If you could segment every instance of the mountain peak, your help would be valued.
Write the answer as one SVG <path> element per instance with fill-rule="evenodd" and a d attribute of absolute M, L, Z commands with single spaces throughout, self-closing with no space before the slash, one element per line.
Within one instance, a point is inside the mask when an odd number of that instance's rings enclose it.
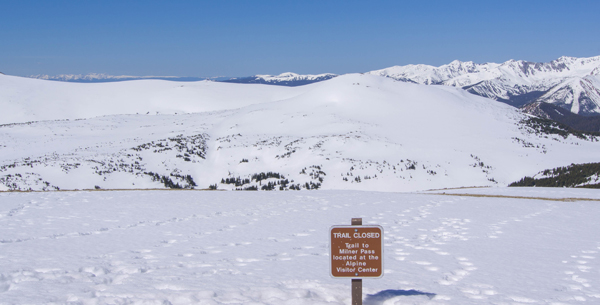
<path fill-rule="evenodd" d="M 578 59 L 579 58 L 568 56 L 562 56 L 557 59 L 554 61 L 563 62 L 572 62 Z"/>
<path fill-rule="evenodd" d="M 280 74 L 279 73 L 278 77 L 298 77 L 299 75 L 299 74 L 291 72 L 285 72 Z"/>

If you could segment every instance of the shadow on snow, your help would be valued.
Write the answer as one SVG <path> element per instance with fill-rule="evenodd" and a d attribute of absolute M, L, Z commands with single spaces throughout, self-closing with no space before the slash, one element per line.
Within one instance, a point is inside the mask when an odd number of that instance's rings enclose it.
<path fill-rule="evenodd" d="M 422 295 L 427 296 L 430 300 L 437 294 L 433 293 L 424 292 L 412 289 L 410 290 L 401 290 L 387 289 L 389 290 L 384 290 L 377 293 L 368 295 L 363 302 L 364 305 L 376 305 L 383 304 L 387 300 L 400 296 L 417 296 Z"/>

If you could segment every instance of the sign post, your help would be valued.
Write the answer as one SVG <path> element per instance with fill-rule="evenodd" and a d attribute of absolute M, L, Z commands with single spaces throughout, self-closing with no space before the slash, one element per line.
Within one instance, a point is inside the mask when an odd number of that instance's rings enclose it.
<path fill-rule="evenodd" d="M 362 218 L 352 218 L 352 226 L 334 226 L 330 228 L 331 248 L 331 276 L 338 278 L 352 278 L 352 305 L 362 305 L 362 278 L 378 278 L 383 276 L 383 230 L 381 226 L 362 226 Z"/>

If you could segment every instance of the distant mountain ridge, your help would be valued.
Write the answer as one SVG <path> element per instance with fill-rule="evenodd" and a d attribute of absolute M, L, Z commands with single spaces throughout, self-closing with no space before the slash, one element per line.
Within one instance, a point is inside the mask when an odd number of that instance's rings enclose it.
<path fill-rule="evenodd" d="M 234 78 L 223 80 L 223 82 L 238 83 L 270 84 L 273 85 L 294 86 L 298 86 L 305 85 L 330 79 L 338 76 L 338 75 L 329 73 L 314 75 L 301 75 L 294 73 L 290 72 L 286 72 L 275 76 L 271 75 L 256 75 L 248 77 Z"/>
<path fill-rule="evenodd" d="M 600 56 L 585 58 L 577 58 L 564 56 L 547 63 L 536 63 L 519 60 L 510 60 L 501 64 L 495 63 L 488 63 L 480 64 L 469 62 L 454 61 L 449 64 L 438 67 L 426 65 L 414 65 L 398 66 L 367 72 L 369 74 L 380 75 L 400 81 L 431 85 L 443 85 L 456 87 L 464 89 L 470 93 L 500 101 L 518 107 L 538 101 L 552 104 L 568 110 L 575 114 L 586 115 L 600 115 Z"/>
<path fill-rule="evenodd" d="M 554 105 L 577 115 L 588 116 L 600 115 L 600 56 L 585 58 L 580 58 L 564 56 L 547 63 L 538 63 L 519 60 L 510 60 L 503 63 L 486 63 L 480 64 L 470 61 L 464 62 L 456 60 L 448 64 L 437 67 L 422 64 L 391 67 L 366 73 L 418 84 L 451 86 L 463 89 L 473 94 L 493 99 L 519 108 L 532 103 L 541 102 Z M 41 75 L 30 76 L 34 78 L 72 82 L 107 82 L 146 79 L 159 79 L 177 81 L 190 81 L 211 80 L 232 83 L 263 84 L 286 86 L 301 86 L 334 78 L 339 75 L 328 73 L 313 75 L 303 75 L 289 72 L 276 75 L 259 75 L 232 78 L 226 77 L 207 78 L 167 76 L 116 76 L 92 73 L 85 75 L 59 75 L 55 76 Z"/>
<path fill-rule="evenodd" d="M 81 74 L 64 74 L 52 76 L 48 75 L 34 75 L 28 76 L 31 78 L 49 80 L 69 82 L 80 82 L 84 83 L 105 82 L 125 81 L 132 80 L 155 79 L 161 80 L 182 81 L 199 81 L 206 80 L 209 78 L 193 77 L 167 76 L 138 76 L 122 75 L 118 76 L 101 73 L 90 73 L 85 75 Z"/>
<path fill-rule="evenodd" d="M 152 79 L 176 81 L 198 81 L 209 80 L 232 83 L 265 84 L 287 86 L 299 86 L 327 80 L 339 76 L 336 74 L 327 73 L 315 75 L 302 75 L 290 72 L 286 72 L 278 75 L 257 75 L 245 77 L 191 77 L 169 76 L 138 76 L 122 75 L 118 76 L 101 73 L 90 73 L 85 75 L 81 74 L 64 74 L 52 76 L 48 75 L 32 75 L 28 77 L 30 78 L 68 82 L 94 83 L 101 82 L 109 82 Z"/>

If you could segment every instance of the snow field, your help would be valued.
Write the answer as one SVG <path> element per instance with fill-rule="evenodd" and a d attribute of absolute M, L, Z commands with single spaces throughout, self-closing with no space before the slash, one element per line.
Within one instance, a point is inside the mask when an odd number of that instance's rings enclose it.
<path fill-rule="evenodd" d="M 0 193 L 0 304 L 350 304 L 350 280 L 329 277 L 328 232 L 331 225 L 347 225 L 352 217 L 362 217 L 364 224 L 380 224 L 384 229 L 384 278 L 363 280 L 364 304 L 594 304 L 600 302 L 600 242 L 599 203 L 595 201 L 568 202 L 509 198 L 450 196 L 431 194 L 361 192 L 354 191 L 244 192 L 162 191 L 90 191 L 83 192 Z M 540 197 L 590 197 L 591 191 L 572 189 L 552 194 L 549 190 L 517 188 L 514 194 L 521 196 L 534 192 Z M 491 195 L 496 191 L 510 195 L 513 189 L 492 188 L 474 191 Z"/>
<path fill-rule="evenodd" d="M 203 82 L 186 84 L 197 89 L 198 105 L 209 105 L 219 110 L 209 112 L 150 115 L 144 113 L 113 115 L 78 120 L 40 121 L 18 124 L 0 125 L 0 190 L 32 190 L 116 189 L 160 188 L 169 187 L 149 172 L 185 184 L 181 177 L 190 175 L 199 189 L 217 184 L 218 189 L 236 189 L 242 186 L 220 182 L 224 179 L 250 178 L 253 174 L 275 172 L 303 188 L 306 183 L 320 183 L 320 189 L 336 190 L 345 189 L 372 191 L 412 191 L 469 186 L 503 186 L 546 169 L 573 163 L 596 162 L 599 143 L 594 140 L 539 134 L 519 123 L 525 116 L 510 106 L 466 93 L 461 90 L 445 86 L 428 86 L 403 83 L 379 76 L 351 74 L 287 91 L 261 91 L 252 85 Z M 116 83 L 126 92 L 177 84 L 152 81 Z M 91 90 L 109 84 L 70 84 L 47 82 L 38 85 L 49 90 L 51 84 L 83 86 Z M 224 86 L 230 89 L 221 102 L 210 98 L 210 92 L 226 90 Z M 241 100 L 246 101 L 243 108 L 230 109 L 231 103 Z M 107 113 L 119 113 L 122 109 L 107 105 Z M 262 187 L 261 182 L 254 181 L 244 186 Z M 33 107 L 31 118 L 36 119 L 38 108 Z M 317 178 L 311 169 L 322 172 Z"/>
<path fill-rule="evenodd" d="M 188 82 L 178 82 L 158 80 L 145 80 L 103 83 L 69 83 L 0 75 L 0 105 L 4 111 L 0 115 L 0 124 L 17 123 L 44 120 L 75 119 L 90 118 L 105 115 L 128 114 L 165 114 L 203 112 L 237 108 L 249 105 L 286 99 L 304 92 L 303 87 L 287 87 L 263 85 L 242 85 L 208 81 Z"/>

